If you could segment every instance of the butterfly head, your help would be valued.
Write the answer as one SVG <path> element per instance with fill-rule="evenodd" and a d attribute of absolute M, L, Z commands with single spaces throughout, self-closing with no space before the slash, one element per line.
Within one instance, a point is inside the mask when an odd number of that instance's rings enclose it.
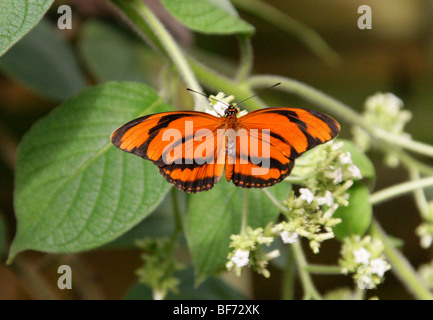
<path fill-rule="evenodd" d="M 235 105 L 231 105 L 226 109 L 225 110 L 225 117 L 236 117 L 236 116 L 239 112 L 239 110 L 237 106 Z"/>

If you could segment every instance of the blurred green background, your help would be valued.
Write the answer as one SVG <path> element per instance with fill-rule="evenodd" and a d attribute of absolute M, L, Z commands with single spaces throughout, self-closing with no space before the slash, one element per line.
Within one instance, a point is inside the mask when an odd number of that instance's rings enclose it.
<path fill-rule="evenodd" d="M 360 111 L 366 98 L 377 92 L 392 92 L 404 100 L 406 108 L 414 114 L 406 129 L 415 139 L 432 144 L 433 96 L 433 1 L 427 0 L 333 0 L 323 1 L 307 0 L 279 1 L 275 0 L 267 2 L 320 34 L 340 56 L 339 64 L 330 64 L 316 55 L 298 38 L 254 16 L 239 10 L 242 17 L 257 28 L 253 39 L 254 73 L 283 75 L 309 84 Z M 0 251 L 3 255 L 15 232 L 15 221 L 13 207 L 13 184 L 16 147 L 23 135 L 35 121 L 86 86 L 110 80 L 140 81 L 158 89 L 159 71 L 163 64 L 161 58 L 136 36 L 105 1 L 97 0 L 56 1 L 42 22 L 0 59 Z M 122 298 L 135 281 L 134 270 L 141 264 L 137 250 L 99 250 L 72 256 L 49 255 L 31 252 L 20 254 L 13 268 L 0 264 L 0 299 L 28 299 L 41 297 L 37 289 L 39 276 L 55 288 L 59 261 L 67 261 L 83 271 L 77 276 L 82 290 L 57 293 L 53 298 L 98 298 L 115 299 Z M 238 44 L 235 37 L 209 36 L 192 33 L 178 23 L 155 1 L 148 1 L 156 13 L 180 43 L 188 50 L 211 66 L 215 66 L 229 74 L 233 74 L 239 55 Z M 433 251 L 421 249 L 414 229 L 421 223 L 413 198 L 409 195 L 375 207 L 375 215 L 388 233 L 404 241 L 403 252 L 415 267 L 431 260 Z M 240 279 L 230 279 L 242 293 L 251 298 L 264 299 L 279 299 L 281 290 L 281 273 L 277 267 L 271 267 L 271 279 L 247 273 Z M 385 168 L 380 154 L 370 153 L 378 174 L 375 190 L 406 180 L 405 171 Z M 411 297 L 392 274 L 388 272 L 385 283 L 368 295 L 377 295 L 384 299 L 403 299 Z M 340 246 L 335 240 L 324 243 L 319 255 L 310 254 L 307 259 L 314 263 L 335 264 Z M 351 277 L 333 276 L 315 276 L 314 280 L 321 291 L 352 284 Z M 293 96 L 282 95 L 276 91 L 264 96 L 271 106 L 310 107 Z M 57 7 L 62 4 L 69 4 L 73 11 L 73 29 L 60 31 L 57 26 Z M 373 15 L 372 30 L 360 30 L 357 25 L 359 5 L 371 5 Z M 191 107 L 190 98 L 182 92 L 186 89 L 180 86 L 177 90 L 179 109 Z M 350 138 L 350 127 L 343 122 L 341 137 Z M 170 216 L 159 221 L 169 224 Z"/>

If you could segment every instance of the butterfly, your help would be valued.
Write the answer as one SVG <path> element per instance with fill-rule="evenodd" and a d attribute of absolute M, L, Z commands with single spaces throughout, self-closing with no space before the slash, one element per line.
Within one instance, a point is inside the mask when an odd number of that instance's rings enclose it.
<path fill-rule="evenodd" d="M 261 188 L 268 187 L 280 182 L 291 173 L 297 158 L 307 151 L 336 137 L 341 129 L 338 122 L 331 117 L 318 111 L 296 108 L 266 108 L 254 111 L 239 117 L 240 110 L 238 105 L 225 103 L 224 113 L 214 115 L 209 113 L 196 111 L 177 111 L 157 113 L 141 117 L 124 124 L 112 133 L 111 138 L 112 143 L 121 150 L 137 155 L 154 163 L 167 181 L 186 193 L 194 193 L 211 190 L 221 178 L 225 169 L 225 178 L 241 188 Z"/>

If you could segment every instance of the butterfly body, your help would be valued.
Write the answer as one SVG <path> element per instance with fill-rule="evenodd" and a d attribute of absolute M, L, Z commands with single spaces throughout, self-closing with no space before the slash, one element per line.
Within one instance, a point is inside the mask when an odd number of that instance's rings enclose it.
<path fill-rule="evenodd" d="M 111 137 L 113 144 L 124 151 L 132 153 L 152 162 L 159 167 L 160 172 L 166 180 L 183 191 L 193 193 L 210 190 L 221 178 L 225 168 L 226 181 L 232 181 L 236 186 L 246 188 L 261 188 L 273 185 L 281 181 L 290 174 L 297 157 L 317 145 L 333 139 L 340 131 L 339 123 L 327 115 L 316 111 L 294 108 L 269 108 L 254 111 L 238 118 L 239 110 L 234 104 L 224 110 L 224 115 L 215 116 L 208 113 L 193 111 L 179 111 L 167 112 L 150 115 L 133 120 L 114 131 Z"/>

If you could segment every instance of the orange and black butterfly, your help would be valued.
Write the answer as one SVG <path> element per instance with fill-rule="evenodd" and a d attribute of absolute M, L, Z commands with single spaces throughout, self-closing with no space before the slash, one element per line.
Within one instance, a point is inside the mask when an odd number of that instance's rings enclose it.
<path fill-rule="evenodd" d="M 281 181 L 290 174 L 298 157 L 305 152 L 336 137 L 340 130 L 339 124 L 332 117 L 320 112 L 296 108 L 268 108 L 254 111 L 238 118 L 239 109 L 236 104 L 228 104 L 223 115 L 217 116 L 208 113 L 195 111 L 176 111 L 153 114 L 138 118 L 125 124 L 113 132 L 111 142 L 120 149 L 137 155 L 156 164 L 165 179 L 179 189 L 189 193 L 195 193 L 212 189 L 222 176 L 225 166 L 225 174 L 227 181 L 232 180 L 236 186 L 246 188 L 261 188 L 271 186 Z"/>

